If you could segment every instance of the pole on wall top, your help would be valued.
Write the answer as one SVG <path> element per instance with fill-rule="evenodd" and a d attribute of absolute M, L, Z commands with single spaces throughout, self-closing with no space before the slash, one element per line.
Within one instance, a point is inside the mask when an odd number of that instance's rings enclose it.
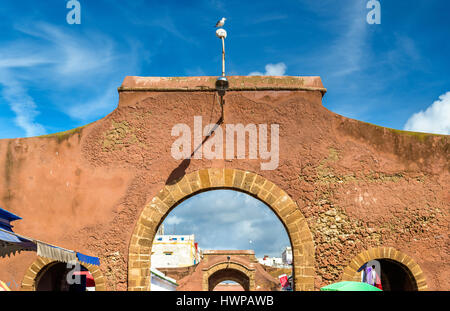
<path fill-rule="evenodd" d="M 216 82 L 216 88 L 220 96 L 222 97 L 224 96 L 226 91 L 229 87 L 229 83 L 226 77 L 225 70 L 225 38 L 227 37 L 227 33 L 225 29 L 221 28 L 220 27 L 223 27 L 225 23 L 226 18 L 222 18 L 218 23 L 217 21 L 216 27 L 219 27 L 216 31 L 216 35 L 222 42 L 222 73 L 221 77 L 218 78 Z"/>

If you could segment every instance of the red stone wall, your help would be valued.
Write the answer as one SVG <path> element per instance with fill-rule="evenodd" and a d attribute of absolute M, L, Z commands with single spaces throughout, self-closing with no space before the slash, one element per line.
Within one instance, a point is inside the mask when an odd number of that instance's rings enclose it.
<path fill-rule="evenodd" d="M 280 162 L 277 171 L 260 171 L 260 160 L 192 160 L 188 163 L 174 160 L 170 152 L 175 137 L 171 137 L 171 128 L 178 123 L 185 123 L 193 127 L 193 116 L 203 116 L 204 126 L 220 119 L 220 108 L 214 93 L 202 85 L 213 87 L 214 78 L 188 78 L 149 82 L 127 78 L 124 87 L 150 87 L 147 91 L 141 89 L 120 93 L 119 107 L 106 117 L 81 129 L 39 138 L 0 140 L 0 206 L 23 217 L 14 228 L 18 233 L 91 255 L 100 257 L 102 270 L 109 290 L 126 290 L 128 247 L 135 224 L 143 208 L 167 182 L 183 175 L 203 168 L 216 167 L 234 168 L 258 173 L 279 186 L 293 198 L 307 219 L 316 244 L 316 288 L 340 280 L 344 267 L 361 251 L 378 246 L 392 247 L 408 255 L 416 261 L 424 272 L 430 290 L 448 290 L 450 275 L 445 266 L 449 260 L 448 239 L 450 188 L 449 136 L 408 133 L 380 127 L 345 118 L 326 110 L 321 103 L 323 89 L 317 79 L 265 78 L 259 82 L 253 78 L 235 78 L 229 80 L 236 88 L 225 95 L 225 123 L 280 124 Z M 35 253 L 23 253 L 10 258 L 0 258 L 0 280 L 21 283 L 26 270 L 36 257 Z"/>

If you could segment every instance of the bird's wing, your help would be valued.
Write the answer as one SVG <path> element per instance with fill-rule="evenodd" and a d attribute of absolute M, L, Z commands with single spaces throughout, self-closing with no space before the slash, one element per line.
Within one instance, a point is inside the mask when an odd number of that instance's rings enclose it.
<path fill-rule="evenodd" d="M 220 20 L 216 23 L 215 27 L 217 27 L 221 24 L 221 20 Z"/>

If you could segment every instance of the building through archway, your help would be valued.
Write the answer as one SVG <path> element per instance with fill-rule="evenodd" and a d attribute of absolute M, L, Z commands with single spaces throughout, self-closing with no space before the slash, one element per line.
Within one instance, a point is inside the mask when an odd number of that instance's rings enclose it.
<path fill-rule="evenodd" d="M 209 169 L 190 173 L 171 185 L 167 185 L 143 210 L 134 232 L 130 246 L 129 264 L 129 290 L 150 290 L 150 277 L 149 273 L 151 265 L 150 253 L 156 232 L 168 213 L 180 203 L 186 199 L 200 192 L 217 189 L 230 189 L 244 192 L 260 200 L 273 210 L 285 227 L 291 242 L 293 257 L 293 277 L 296 290 L 312 290 L 314 285 L 313 273 L 314 269 L 314 246 L 311 233 L 305 219 L 296 206 L 295 202 L 282 190 L 273 183 L 254 173 L 231 169 Z"/>
<path fill-rule="evenodd" d="M 211 190 L 192 196 L 180 204 L 166 216 L 156 235 L 153 243 L 151 259 L 152 267 L 167 274 L 178 281 L 188 273 L 195 273 L 200 261 L 208 259 L 210 254 L 216 255 L 224 251 L 214 252 L 213 249 L 241 250 L 250 249 L 254 252 L 248 252 L 249 262 L 253 265 L 259 262 L 263 268 L 269 271 L 271 275 L 266 277 L 278 284 L 278 291 L 281 285 L 277 277 L 282 274 L 293 275 L 292 264 L 291 244 L 285 228 L 277 217 L 266 204 L 240 191 L 226 190 Z M 235 281 L 248 291 L 248 281 Z M 224 270 L 220 276 L 216 275 L 221 281 L 226 281 L 226 274 Z M 229 251 L 230 259 L 235 257 L 238 251 Z M 271 287 L 260 283 L 260 287 L 271 289 Z M 232 272 L 229 281 L 237 277 Z M 184 284 L 177 289 L 184 290 Z M 209 286 L 215 287 L 218 283 Z"/>
<path fill-rule="evenodd" d="M 238 284 L 246 291 L 250 291 L 250 277 L 241 271 L 231 268 L 226 268 L 215 272 L 208 277 L 208 291 L 213 291 L 216 287 L 216 286 L 225 281 L 233 281 Z"/>

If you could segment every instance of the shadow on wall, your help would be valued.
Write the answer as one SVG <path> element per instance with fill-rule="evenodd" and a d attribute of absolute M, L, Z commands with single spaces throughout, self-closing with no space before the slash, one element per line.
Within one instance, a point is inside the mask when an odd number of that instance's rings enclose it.
<path fill-rule="evenodd" d="M 186 175 L 186 171 L 189 166 L 191 162 L 191 159 L 198 150 L 203 147 L 204 143 L 209 139 L 217 128 L 224 122 L 223 107 L 222 108 L 222 112 L 220 118 L 216 121 L 214 126 L 209 133 L 202 141 L 194 150 L 191 154 L 189 158 L 182 161 L 179 166 L 172 171 L 166 181 L 166 185 L 172 185 L 180 180 Z M 213 104 L 212 106 L 210 120 L 211 120 L 214 109 L 217 94 L 214 92 Z"/>

